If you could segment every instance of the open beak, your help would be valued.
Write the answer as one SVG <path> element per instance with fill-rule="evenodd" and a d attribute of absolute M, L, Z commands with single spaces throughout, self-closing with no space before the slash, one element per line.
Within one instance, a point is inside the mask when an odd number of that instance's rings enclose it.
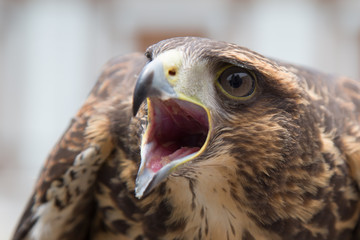
<path fill-rule="evenodd" d="M 207 146 L 210 134 L 211 124 L 209 110 L 197 100 L 176 92 L 170 83 L 177 84 L 170 79 L 169 72 L 172 78 L 176 72 L 173 68 L 169 70 L 161 59 L 156 59 L 146 65 L 138 78 L 134 91 L 133 102 L 133 114 L 136 115 L 142 103 L 147 99 L 148 109 L 148 125 L 142 138 L 141 147 L 141 162 L 136 180 L 136 185 L 135 192 L 137 198 L 141 198 L 146 195 L 152 190 L 179 166 L 193 159 L 202 153 Z"/>

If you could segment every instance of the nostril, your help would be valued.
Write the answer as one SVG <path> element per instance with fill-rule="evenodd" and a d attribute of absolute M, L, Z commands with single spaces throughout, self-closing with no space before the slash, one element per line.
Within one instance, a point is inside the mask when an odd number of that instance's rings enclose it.
<path fill-rule="evenodd" d="M 168 72 L 169 75 L 171 76 L 175 76 L 176 74 L 176 70 L 174 69 L 170 69 Z"/>

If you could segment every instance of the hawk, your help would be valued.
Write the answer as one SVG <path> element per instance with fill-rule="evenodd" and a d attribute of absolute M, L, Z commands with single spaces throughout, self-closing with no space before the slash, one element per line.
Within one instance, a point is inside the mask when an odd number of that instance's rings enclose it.
<path fill-rule="evenodd" d="M 12 239 L 247 239 L 360 239 L 360 121 L 360 83 L 348 78 L 331 76 L 271 59 L 234 44 L 201 38 L 181 37 L 162 41 L 148 48 L 145 54 L 131 54 L 113 59 L 107 65 L 91 93 L 50 155 L 41 172 L 30 200 Z"/>

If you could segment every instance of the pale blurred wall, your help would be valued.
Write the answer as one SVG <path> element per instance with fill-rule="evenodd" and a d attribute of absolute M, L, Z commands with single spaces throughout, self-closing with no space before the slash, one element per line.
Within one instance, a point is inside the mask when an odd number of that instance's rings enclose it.
<path fill-rule="evenodd" d="M 360 50 L 360 1 L 351 0 L 300 0 L 296 1 L 282 0 L 273 1 L 197 0 L 170 1 L 166 0 L 129 0 L 87 1 L 66 0 L 60 1 L 42 0 L 0 0 L 0 239 L 8 239 L 31 191 L 41 165 L 52 147 L 86 97 L 100 72 L 102 65 L 113 56 L 137 50 L 140 46 L 139 41 L 142 32 L 169 35 L 178 33 L 197 32 L 211 38 L 233 42 L 248 47 L 265 55 L 292 62 L 309 66 L 325 71 L 359 78 Z"/>

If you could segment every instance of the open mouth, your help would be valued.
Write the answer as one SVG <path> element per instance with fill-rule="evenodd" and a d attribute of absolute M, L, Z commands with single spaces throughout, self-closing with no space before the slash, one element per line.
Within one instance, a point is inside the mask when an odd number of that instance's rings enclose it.
<path fill-rule="evenodd" d="M 178 160 L 182 163 L 193 158 L 199 154 L 207 141 L 209 133 L 209 119 L 207 111 L 203 107 L 191 102 L 177 99 L 161 100 L 157 98 L 150 98 L 148 102 L 149 113 L 148 118 L 149 124 L 143 139 L 143 143 L 142 154 L 146 160 L 145 167 L 155 173 L 170 163 Z"/>

